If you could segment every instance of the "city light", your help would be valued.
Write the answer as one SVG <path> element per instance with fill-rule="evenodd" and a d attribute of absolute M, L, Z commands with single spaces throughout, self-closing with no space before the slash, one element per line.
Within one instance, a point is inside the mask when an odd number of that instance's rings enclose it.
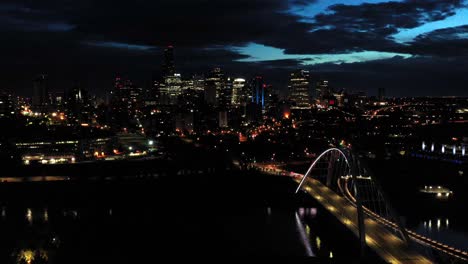
<path fill-rule="evenodd" d="M 26 218 L 29 224 L 32 224 L 33 220 L 33 216 L 32 211 L 29 207 L 28 209 L 27 207 Z"/>
<path fill-rule="evenodd" d="M 286 4 L 262 3 L 261 8 L 246 9 L 233 0 L 227 13 L 223 5 L 208 5 L 207 13 L 228 16 L 226 21 L 216 20 L 192 9 L 194 3 L 178 3 L 172 8 L 158 8 L 150 3 L 136 7 L 131 2 L 123 12 L 119 5 L 108 5 L 91 13 L 99 18 L 112 13 L 124 22 L 99 25 L 109 19 L 91 19 L 97 28 L 122 34 L 120 41 L 81 30 L 79 39 L 65 40 L 68 33 L 88 27 L 79 19 L 71 19 L 85 10 L 71 2 L 56 8 L 48 5 L 40 10 L 44 14 L 62 14 L 53 21 L 29 21 L 26 16 L 38 11 L 30 4 L 7 5 L 5 13 L 19 16 L 2 26 L 12 36 L 21 33 L 22 41 L 6 37 L 11 56 L 4 56 L 8 65 L 0 98 L 0 159 L 3 167 L 1 220 L 5 227 L 5 241 L 22 240 L 5 251 L 18 263 L 48 262 L 40 259 L 45 249 L 57 256 L 70 257 L 64 250 L 76 234 L 87 234 L 86 226 L 74 225 L 74 229 L 60 228 L 72 221 L 111 224 L 122 215 L 134 213 L 141 230 L 151 230 L 143 225 L 156 224 L 147 213 L 149 208 L 164 218 L 180 218 L 188 212 L 164 211 L 181 205 L 176 200 L 193 202 L 193 228 L 199 229 L 195 221 L 209 222 L 214 214 L 204 210 L 221 201 L 220 211 L 232 211 L 244 217 L 244 210 L 259 207 L 260 211 L 242 222 L 259 223 L 260 236 L 271 237 L 269 225 L 280 228 L 279 233 L 299 234 L 306 254 L 357 261 L 359 253 L 339 250 L 347 240 L 334 239 L 337 230 L 327 230 L 331 222 L 355 236 L 352 249 L 359 245 L 370 254 L 366 257 L 398 263 L 431 263 L 424 253 L 431 252 L 449 262 L 468 260 L 468 253 L 456 243 L 445 242 L 440 235 L 447 232 L 459 236 L 467 224 L 456 218 L 465 198 L 462 189 L 468 163 L 467 147 L 468 100 L 464 94 L 466 82 L 461 73 L 467 59 L 460 45 L 468 36 L 459 27 L 468 11 L 453 3 L 426 4 L 421 1 L 355 1 L 351 4 L 344 1 L 290 1 Z M 275 210 L 276 204 L 296 212 L 296 227 L 281 223 L 281 210 Z M 415 31 L 409 40 L 394 39 L 389 32 Z M 254 36 L 244 29 L 260 21 L 261 36 Z M 177 228 L 167 227 L 169 235 L 161 234 L 154 238 L 180 237 Z M 405 53 L 389 53 L 388 47 L 405 46 Z M 320 43 L 320 48 L 304 50 L 303 43 Z M 399 212 L 413 212 L 404 216 L 409 228 L 401 225 Z M 152 15 L 165 23 L 144 24 Z M 96 232 L 96 242 L 101 240 L 108 232 Z M 377 41 L 366 41 L 365 33 L 372 33 Z M 126 237 L 111 236 L 119 246 Z M 366 23 L 365 19 L 381 16 L 376 23 Z M 151 45 L 143 42 L 155 36 L 158 40 Z M 198 196 L 220 189 L 206 199 Z M 236 239 L 220 237 L 219 244 Z M 207 245 L 203 243 L 184 243 L 195 247 Z M 133 226 L 121 225 L 124 234 Z M 178 9 L 193 11 L 174 15 Z M 90 252 L 86 242 L 81 251 Z M 309 21 L 314 29 L 303 28 Z M 381 30 L 380 23 L 392 30 Z M 317 252 L 308 251 L 311 243 Z M 267 247 L 269 253 L 281 252 Z M 432 211 L 444 211 L 438 217 Z M 136 235 L 135 242 L 145 238 Z M 227 31 L 230 39 L 222 39 Z M 69 61 L 78 61 L 70 68 Z M 259 232 L 247 232 L 254 237 Z"/>

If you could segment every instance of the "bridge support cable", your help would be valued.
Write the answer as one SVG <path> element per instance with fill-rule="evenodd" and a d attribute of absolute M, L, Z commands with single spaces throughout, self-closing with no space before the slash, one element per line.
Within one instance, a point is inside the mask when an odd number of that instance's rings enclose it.
<path fill-rule="evenodd" d="M 309 177 L 310 174 L 315 167 L 316 165 L 322 158 L 323 157 L 330 152 L 334 151 L 338 151 L 343 157 L 348 167 L 349 168 L 350 168 L 348 159 L 347 158 L 343 151 L 337 148 L 330 148 L 322 153 L 316 158 L 307 171 L 302 178 L 296 190 L 296 193 L 300 190 L 306 178 Z"/>
<path fill-rule="evenodd" d="M 405 242 L 410 243 L 411 241 L 405 228 L 400 218 L 394 209 L 390 202 L 390 200 L 383 191 L 379 181 L 372 173 L 372 172 L 366 169 L 364 176 L 369 180 L 362 179 L 355 184 L 360 185 L 363 181 L 367 181 L 367 185 L 369 185 L 369 189 L 365 184 L 362 188 L 370 190 L 370 195 L 369 199 L 375 201 L 378 205 L 373 212 L 388 220 L 389 220 L 397 224 L 398 228 L 398 232 L 400 236 Z M 360 167 L 367 168 L 368 167 L 364 159 L 360 159 L 355 162 L 360 163 Z"/>
<path fill-rule="evenodd" d="M 376 221 L 381 223 L 383 228 L 396 239 L 402 242 L 401 246 L 408 247 L 410 256 L 414 250 L 409 248 L 409 240 L 405 230 L 395 212 L 389 204 L 387 199 L 375 179 L 365 165 L 357 155 L 347 150 L 343 150 L 336 148 L 332 148 L 323 152 L 316 158 L 303 176 L 297 179 L 299 183 L 297 188 L 296 193 L 300 190 L 305 183 L 307 178 L 314 178 L 307 182 L 305 190 L 321 203 L 328 210 L 354 231 L 360 242 L 361 256 L 364 258 L 369 244 L 375 250 L 380 250 L 375 244 L 374 235 L 366 235 L 366 224 L 373 224 L 369 228 L 375 232 L 376 228 L 374 225 Z M 344 199 L 354 206 L 350 208 L 344 204 L 340 205 L 340 198 L 335 197 L 337 192 L 342 194 L 341 199 Z M 387 221 L 390 219 L 396 223 L 391 229 L 387 223 L 380 222 L 384 220 Z M 351 195 L 347 186 L 343 187 L 341 183 L 344 178 L 345 183 L 350 186 L 353 194 Z M 386 260 L 390 256 L 382 251 L 378 254 L 383 254 Z M 355 208 L 354 215 L 349 213 L 351 208 Z M 373 213 L 369 213 L 373 211 L 378 212 L 375 217 Z M 420 259 L 427 260 L 425 257 L 419 256 Z M 313 182 L 321 182 L 322 185 Z M 348 199 L 352 196 L 352 200 Z"/>
<path fill-rule="evenodd" d="M 360 232 L 358 225 L 358 209 L 356 195 L 366 195 L 366 197 L 377 197 L 372 199 L 365 198 L 361 206 L 366 217 L 364 221 L 365 227 L 365 241 L 369 249 L 371 249 L 389 263 L 434 263 L 434 258 L 439 263 L 468 263 L 468 252 L 429 238 L 408 229 L 402 229 L 403 224 L 393 209 L 388 203 L 388 199 L 376 179 L 357 156 L 350 158 L 354 155 L 347 150 L 332 148 L 323 152 L 315 159 L 305 175 L 281 170 L 283 175 L 290 175 L 298 183 L 297 192 L 302 189 L 314 198 L 328 211 L 359 238 Z M 338 158 L 334 159 L 333 173 L 329 173 L 332 156 L 333 151 Z M 327 177 L 336 178 L 328 188 L 326 185 Z M 405 240 L 403 237 L 405 233 L 410 237 Z M 275 170 L 274 174 L 279 175 Z"/>
<path fill-rule="evenodd" d="M 357 162 L 353 162 L 356 156 L 350 155 L 346 155 L 341 149 L 335 148 L 330 148 L 319 155 L 313 162 L 305 174 L 302 178 L 296 190 L 296 194 L 300 190 L 306 179 L 319 164 L 322 159 L 326 160 L 326 175 L 324 180 L 324 184 L 331 189 L 339 189 L 337 188 L 332 188 L 332 183 L 337 182 L 336 179 L 343 176 L 351 176 L 356 179 L 356 175 L 359 175 L 359 168 L 350 166 L 350 164 L 354 164 Z M 367 247 L 365 231 L 365 222 L 364 217 L 365 217 L 362 206 L 360 195 L 356 195 L 357 205 L 357 213 L 358 223 L 359 237 L 361 252 L 361 256 L 364 257 L 366 253 L 365 252 Z M 339 168 L 340 158 L 342 158 L 346 164 L 344 172 L 340 172 Z M 336 166 L 338 162 L 338 169 L 336 172 Z"/>
<path fill-rule="evenodd" d="M 355 183 L 354 187 L 354 191 L 356 196 L 356 204 L 358 220 L 359 232 L 359 236 L 361 252 L 360 251 L 361 257 L 364 257 L 366 253 L 367 244 L 366 243 L 365 222 L 363 208 L 361 199 L 361 195 L 359 191 L 357 190 L 357 186 Z M 357 169 L 358 170 L 354 172 L 352 167 L 351 169 L 351 174 L 353 181 L 357 181 L 357 175 L 360 175 L 359 166 L 358 167 L 354 167 L 355 170 Z M 359 164 L 357 163 L 356 162 L 356 156 L 351 154 L 352 164 Z"/>
<path fill-rule="evenodd" d="M 435 255 L 440 258 L 440 263 L 468 263 L 468 252 L 463 251 L 423 236 L 413 231 L 406 229 L 406 231 L 409 235 L 412 242 L 416 242 L 420 246 L 422 246 L 425 253 L 425 255 L 432 256 L 429 258 L 433 259 Z M 399 228 L 397 224 L 386 219 L 373 212 L 368 208 L 364 207 L 364 211 L 369 217 L 391 229 L 398 230 Z M 345 178 L 341 187 L 346 195 L 345 196 L 346 200 L 355 205 L 356 204 L 356 200 L 349 190 L 353 188 L 353 182 Z"/>

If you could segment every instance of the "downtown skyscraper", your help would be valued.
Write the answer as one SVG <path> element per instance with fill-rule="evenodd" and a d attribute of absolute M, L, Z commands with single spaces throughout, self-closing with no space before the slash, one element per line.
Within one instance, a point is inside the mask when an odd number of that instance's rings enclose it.
<path fill-rule="evenodd" d="M 47 75 L 43 74 L 40 74 L 34 79 L 33 84 L 32 106 L 32 109 L 37 112 L 45 112 L 47 111 L 50 104 L 48 86 L 48 82 Z"/>
<path fill-rule="evenodd" d="M 177 104 L 177 100 L 178 96 L 182 94 L 182 83 L 181 74 L 175 72 L 174 46 L 170 45 L 165 48 L 164 53 L 162 68 L 162 80 L 157 83 L 157 91 L 158 96 L 159 104 L 164 105 L 173 105 Z"/>
<path fill-rule="evenodd" d="M 164 51 L 164 59 L 162 67 L 162 73 L 163 77 L 169 76 L 173 76 L 175 73 L 174 53 L 174 47 L 171 45 L 170 45 L 166 47 Z"/>
<path fill-rule="evenodd" d="M 290 99 L 295 103 L 294 108 L 306 108 L 310 107 L 309 89 L 310 85 L 309 77 L 309 71 L 305 70 L 298 70 L 291 73 L 289 77 L 289 84 L 288 86 L 290 95 Z"/>

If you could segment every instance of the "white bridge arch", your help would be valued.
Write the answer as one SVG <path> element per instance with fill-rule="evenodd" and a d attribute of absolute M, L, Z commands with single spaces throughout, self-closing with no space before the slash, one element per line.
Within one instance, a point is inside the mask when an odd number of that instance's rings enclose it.
<path fill-rule="evenodd" d="M 307 177 L 311 174 L 312 171 L 316 166 L 319 161 L 328 154 L 333 153 L 335 153 L 344 158 L 347 167 L 346 174 L 341 176 L 349 175 L 351 172 L 351 168 L 350 163 L 347 157 L 343 151 L 337 148 L 331 148 L 326 150 L 317 157 L 313 162 L 307 171 L 302 178 L 296 190 L 296 193 L 300 190 Z"/>
<path fill-rule="evenodd" d="M 450 246 L 426 237 L 404 227 L 399 217 L 391 206 L 378 181 L 367 168 L 365 161 L 361 160 L 354 154 L 350 151 L 333 148 L 329 148 L 320 154 L 312 163 L 299 182 L 296 192 L 297 194 L 306 182 L 310 183 L 306 178 L 314 178 L 315 182 L 319 182 L 319 176 L 312 177 L 313 169 L 323 169 L 328 170 L 326 180 L 326 184 L 315 183 L 311 185 L 318 187 L 316 190 L 323 190 L 325 186 L 333 192 L 331 182 L 336 179 L 338 183 L 338 190 L 341 194 L 343 199 L 347 200 L 354 206 L 357 211 L 357 223 L 353 224 L 358 227 L 359 237 L 361 245 L 361 254 L 364 254 L 364 250 L 367 246 L 365 218 L 370 218 L 366 221 L 373 221 L 374 225 L 378 224 L 396 234 L 404 241 L 405 247 L 415 249 L 415 243 L 423 247 L 424 250 L 431 249 L 430 251 L 420 252 L 431 259 L 435 256 L 443 262 L 464 263 L 468 260 L 468 252 Z M 327 168 L 320 168 L 321 161 L 325 161 Z M 314 192 L 309 185 L 305 188 L 308 193 Z M 370 207 L 371 203 L 377 205 L 376 207 Z M 332 209 L 336 213 L 338 208 Z M 342 169 L 340 164 L 345 165 Z M 343 161 L 338 159 L 343 157 Z M 322 197 L 320 200 L 325 201 Z M 417 249 L 418 252 L 422 249 Z"/>

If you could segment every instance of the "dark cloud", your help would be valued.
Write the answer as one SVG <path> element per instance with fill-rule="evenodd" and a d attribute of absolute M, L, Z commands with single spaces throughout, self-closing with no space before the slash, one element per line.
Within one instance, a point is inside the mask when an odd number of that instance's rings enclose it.
<path fill-rule="evenodd" d="M 293 6 L 307 6 L 317 2 L 317 0 L 290 0 L 290 4 Z"/>
<path fill-rule="evenodd" d="M 436 30 L 416 37 L 411 43 L 398 48 L 398 50 L 406 53 L 430 55 L 442 57 L 457 57 L 468 56 L 468 24 L 463 26 Z"/>
<path fill-rule="evenodd" d="M 63 15 L 58 10 L 42 9 L 37 9 L 20 2 L 13 3 L 0 3 L 0 30 L 11 30 L 34 31 L 68 31 L 73 29 L 74 25 L 65 22 Z"/>
<path fill-rule="evenodd" d="M 413 0 L 404 2 L 386 2 L 374 4 L 348 5 L 340 4 L 329 7 L 329 12 L 325 14 L 320 14 L 315 17 L 317 27 L 318 26 L 330 25 L 334 27 L 350 31 L 367 31 L 380 32 L 386 34 L 396 31 L 397 28 L 413 28 L 428 22 L 440 20 L 455 14 L 455 8 L 463 5 L 463 0 L 448 0 L 444 1 L 434 0 Z"/>
<path fill-rule="evenodd" d="M 0 21 L 4 20 L 25 21 L 21 23 L 12 23 L 0 25 L 0 30 L 9 42 L 0 44 L 3 61 L 8 63 L 3 72 L 7 79 L 17 80 L 11 85 L 26 92 L 35 73 L 50 72 L 50 78 L 61 79 L 65 84 L 67 79 L 74 80 L 79 79 L 97 90 L 111 87 L 112 72 L 126 72 L 135 79 L 145 74 L 148 80 L 153 72 L 159 71 L 162 57 L 162 46 L 172 44 L 176 46 L 177 68 L 186 75 L 197 72 L 206 72 L 210 67 L 219 66 L 243 75 L 246 69 L 254 71 L 256 67 L 275 67 L 264 63 L 252 64 L 252 68 L 235 61 L 246 57 L 225 49 L 225 45 L 240 45 L 253 41 L 257 41 L 277 30 L 276 24 L 287 24 L 292 30 L 297 23 L 294 16 L 279 12 L 288 9 L 286 1 L 276 0 L 204 1 L 200 0 L 182 1 L 167 0 L 159 1 L 131 1 L 113 0 L 93 1 L 89 0 L 73 1 L 26 1 L 0 5 Z M 51 23 L 73 25 L 73 29 L 61 33 L 47 29 Z M 155 46 L 155 49 L 137 49 L 135 45 Z M 282 62 L 273 62 L 272 64 L 281 66 Z M 62 89 L 64 85 L 56 85 L 56 89 Z M 99 84 L 92 84 L 94 77 Z M 131 45 L 125 48 L 124 43 Z"/>
<path fill-rule="evenodd" d="M 262 68 L 272 68 L 291 69 L 297 69 L 304 62 L 308 60 L 306 59 L 283 59 L 283 60 L 263 61 L 254 63 L 254 64 L 259 66 Z"/>
<path fill-rule="evenodd" d="M 399 30 L 417 27 L 425 23 L 444 19 L 455 14 L 456 8 L 463 5 L 463 0 L 449 0 L 445 1 L 433 0 L 411 0 L 404 2 L 386 2 L 374 4 L 348 5 L 340 4 L 329 7 L 328 12 L 316 15 L 312 24 L 313 31 L 303 37 L 302 41 L 295 45 L 287 44 L 287 40 L 282 42 L 282 47 L 286 47 L 286 52 L 292 54 L 303 54 L 332 52 L 343 52 L 369 50 L 391 51 L 396 50 L 403 46 L 392 39 L 391 35 L 398 33 Z M 273 44 L 276 41 L 271 39 L 269 43 Z"/>
<path fill-rule="evenodd" d="M 83 41 L 91 41 L 120 42 L 138 45 L 164 46 L 170 43 L 180 47 L 200 48 L 215 45 L 239 45 L 254 42 L 284 49 L 287 54 L 308 54 L 330 52 L 346 52 L 358 50 L 383 50 L 396 49 L 400 46 L 389 37 L 402 29 L 416 27 L 428 22 L 440 20 L 453 15 L 456 8 L 462 6 L 462 0 L 409 0 L 405 2 L 387 2 L 375 4 L 347 5 L 340 4 L 329 7 L 329 12 L 317 15 L 312 23 L 300 22 L 298 17 L 286 12 L 291 6 L 303 6 L 316 2 L 311 0 L 294 0 L 290 1 L 278 0 L 219 0 L 215 1 L 201 0 L 162 0 L 156 1 L 102 0 L 98 1 L 90 0 L 71 1 L 45 0 L 41 1 L 25 1 L 0 5 L 0 21 L 11 21 L 2 27 L 17 23 L 22 27 L 41 28 L 55 30 L 71 30 L 83 36 Z"/>
<path fill-rule="evenodd" d="M 69 89 L 77 82 L 101 95 L 112 86 L 112 79 L 117 73 L 127 76 L 143 86 L 150 82 L 152 76 L 160 72 L 163 56 L 161 47 L 147 50 L 101 47 L 81 43 L 82 35 L 72 32 L 29 32 L 25 34 L 21 32 L 3 32 L 2 36 L 7 40 L 1 44 L 0 55 L 2 59 L 0 66 L 0 76 L 3 81 L 2 89 L 10 91 L 16 91 L 20 94 L 31 95 L 33 77 L 40 73 L 49 73 L 51 90 L 60 91 Z M 246 57 L 224 49 L 197 49 L 177 47 L 175 51 L 177 69 L 182 72 L 185 77 L 195 73 L 203 73 L 216 66 L 220 66 L 233 71 L 237 68 L 241 68 L 241 63 L 232 62 Z"/>
<path fill-rule="evenodd" d="M 196 0 L 185 1 L 177 0 L 144 1 L 112 0 L 83 0 L 70 2 L 69 6 L 61 1 L 47 1 L 34 1 L 29 7 L 35 10 L 45 10 L 53 14 L 61 14 L 63 21 L 76 26 L 75 31 L 83 34 L 92 40 L 101 40 L 150 45 L 166 45 L 170 43 L 178 46 L 201 47 L 212 45 L 219 45 L 236 44 L 250 42 L 269 34 L 275 30 L 276 25 L 285 23 L 292 24 L 296 23 L 295 16 L 281 12 L 288 8 L 288 1 L 276 0 L 220 0 L 216 1 Z"/>
<path fill-rule="evenodd" d="M 438 91 L 437 81 L 424 82 L 422 72 L 429 72 L 440 78 L 449 77 L 453 79 L 452 88 L 442 90 L 464 93 L 459 87 L 466 79 L 459 71 L 461 65 L 466 66 L 468 44 L 466 38 L 459 37 L 467 33 L 467 26 L 438 30 L 419 36 L 409 43 L 397 43 L 391 36 L 402 29 L 416 27 L 428 22 L 440 20 L 452 15 L 462 4 L 462 0 L 415 0 L 355 5 L 333 5 L 326 13 L 317 15 L 311 22 L 303 22 L 303 18 L 289 12 L 293 6 L 303 9 L 315 0 L 161 0 L 155 1 L 131 0 L 70 0 L 12 1 L 4 0 L 0 5 L 0 32 L 2 39 L 0 46 L 0 73 L 6 89 L 29 93 L 34 74 L 48 72 L 56 90 L 68 88 L 72 82 L 78 80 L 90 88 L 101 92 L 111 87 L 114 73 L 123 73 L 143 83 L 160 70 L 163 46 L 175 44 L 177 69 L 186 76 L 195 73 L 202 73 L 215 66 L 220 66 L 233 75 L 265 74 L 280 88 L 286 87 L 287 72 L 302 65 L 302 60 L 280 60 L 249 63 L 236 61 L 247 57 L 226 48 L 234 46 L 242 46 L 252 42 L 283 49 L 290 54 L 313 54 L 342 53 L 365 50 L 396 52 L 414 54 L 419 56 L 409 59 L 396 58 L 383 61 L 335 65 L 316 65 L 312 69 L 331 78 L 336 75 L 338 86 L 364 87 L 371 90 L 380 81 L 395 80 L 401 82 L 393 90 L 409 91 L 407 79 L 410 75 L 421 76 L 414 84 L 424 83 L 429 91 Z M 352 80 L 352 76 L 357 76 L 360 81 Z"/>
<path fill-rule="evenodd" d="M 468 66 L 468 57 L 445 58 L 435 57 L 425 57 L 421 56 L 405 59 L 396 55 L 394 58 L 365 62 L 348 63 L 338 64 L 325 64 L 308 67 L 314 73 L 316 78 L 329 78 L 332 86 L 336 88 L 344 88 L 348 90 L 361 90 L 375 95 L 379 87 L 385 88 L 388 96 L 418 96 L 425 95 L 442 96 L 455 95 L 468 96 L 468 91 L 464 84 L 468 82 L 468 75 L 465 73 Z"/>

